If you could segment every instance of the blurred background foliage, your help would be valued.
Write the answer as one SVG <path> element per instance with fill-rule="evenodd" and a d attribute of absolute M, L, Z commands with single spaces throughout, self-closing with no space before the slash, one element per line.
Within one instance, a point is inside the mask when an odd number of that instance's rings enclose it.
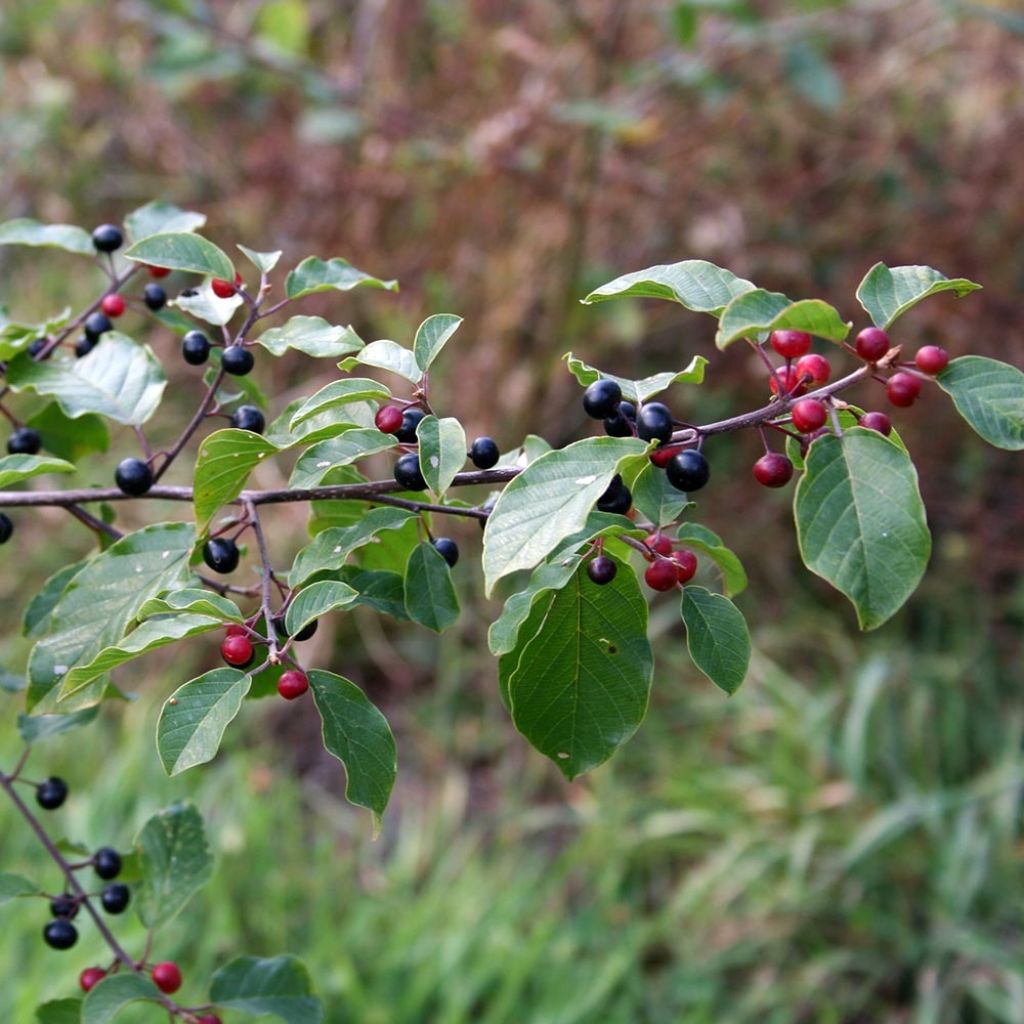
<path fill-rule="evenodd" d="M 766 494 L 748 476 L 758 440 L 732 435 L 712 448 L 716 479 L 698 513 L 745 558 L 753 584 L 742 600 L 759 649 L 750 680 L 728 701 L 689 668 L 674 606 L 653 611 L 659 661 L 651 713 L 639 735 L 611 764 L 570 787 L 516 737 L 499 702 L 483 633 L 493 614 L 467 557 L 456 573 L 467 615 L 441 640 L 359 614 L 342 617 L 307 646 L 308 660 L 351 675 L 383 706 L 398 733 L 401 773 L 380 841 L 342 800 L 338 767 L 307 744 L 316 717 L 298 708 L 251 710 L 215 765 L 181 779 L 163 780 L 151 743 L 157 696 L 214 660 L 201 643 L 150 661 L 139 701 L 33 755 L 35 774 L 64 773 L 75 791 L 59 827 L 77 838 L 126 844 L 152 808 L 188 796 L 207 814 L 223 861 L 214 881 L 163 940 L 195 981 L 233 952 L 305 956 L 338 1024 L 708 1022 L 973 1024 L 1024 1021 L 1021 656 L 1024 477 L 1018 459 L 985 448 L 932 392 L 897 421 L 918 462 L 937 547 L 921 593 L 879 633 L 861 638 L 842 600 L 800 568 L 784 495 Z M 853 289 L 872 262 L 926 263 L 986 285 L 976 297 L 933 299 L 902 320 L 897 339 L 1024 362 L 1024 16 L 1015 0 L 684 0 L 680 2 L 495 0 L 8 0 L 0 5 L 0 214 L 94 225 L 155 197 L 205 211 L 216 242 L 348 258 L 369 272 L 401 279 L 401 295 L 314 296 L 307 311 L 406 343 L 425 314 L 445 310 L 467 317 L 437 376 L 438 405 L 508 448 L 530 430 L 562 444 L 584 430 L 564 351 L 631 377 L 713 356 L 704 388 L 680 386 L 672 400 L 677 413 L 698 422 L 764 399 L 763 371 L 740 349 L 714 353 L 711 324 L 665 302 L 577 303 L 591 287 L 624 271 L 694 256 L 709 259 L 791 297 L 823 297 L 857 320 Z M 100 955 L 90 932 L 72 955 L 43 951 L 43 909 L 6 907 L 0 1019 L 26 1023 L 38 998 L 71 992 L 79 969 Z M 27 595 L 89 537 L 53 510 L 19 523 L 19 551 L 0 576 L 7 625 L 0 656 L 15 667 L 27 650 L 15 627 Z M 62 254 L 0 252 L 1 297 L 24 320 L 82 303 L 99 286 Z M 278 409 L 328 380 L 332 370 L 300 357 L 256 369 Z M 34 863 L 30 836 L 0 807 L 4 870 Z M 274 525 L 282 560 L 303 542 L 303 511 L 281 508 Z M 175 387 L 162 419 L 169 432 L 191 393 Z M 170 334 L 149 337 L 185 381 Z M 468 554 L 480 542 L 473 526 L 453 528 Z M 0 740 L 8 764 L 17 747 L 9 724 Z M 281 484 L 280 469 L 262 466 L 260 485 Z M 21 698 L 1 699 L 10 724 Z"/>

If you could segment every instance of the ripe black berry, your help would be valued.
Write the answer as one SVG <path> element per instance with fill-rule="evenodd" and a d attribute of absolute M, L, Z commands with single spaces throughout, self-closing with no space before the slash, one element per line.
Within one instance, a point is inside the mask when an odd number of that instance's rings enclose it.
<path fill-rule="evenodd" d="M 637 435 L 642 439 L 648 441 L 656 439 L 664 443 L 670 439 L 673 426 L 672 415 L 669 409 L 663 403 L 653 402 L 643 406 L 637 415 Z"/>
<path fill-rule="evenodd" d="M 29 427 L 21 427 L 14 431 L 7 443 L 7 449 L 10 454 L 22 454 L 35 455 L 41 448 L 41 438 L 39 432 Z"/>
<path fill-rule="evenodd" d="M 120 248 L 123 243 L 123 233 L 117 226 L 110 224 L 104 224 L 95 228 L 92 234 L 92 242 L 97 251 L 108 253 L 113 252 Z"/>
<path fill-rule="evenodd" d="M 50 777 L 40 782 L 36 790 L 36 800 L 39 806 L 48 810 L 57 809 L 63 804 L 68 794 L 68 787 L 63 779 L 56 777 Z"/>
<path fill-rule="evenodd" d="M 30 357 L 34 359 L 42 350 L 46 344 L 46 337 L 41 337 L 34 340 L 28 347 L 26 351 Z"/>
<path fill-rule="evenodd" d="M 210 341 L 202 331 L 192 330 L 185 334 L 182 340 L 182 355 L 187 364 L 194 365 L 202 365 L 207 361 L 210 350 Z"/>
<path fill-rule="evenodd" d="M 102 879 L 111 880 L 117 877 L 122 867 L 122 860 L 120 854 L 112 848 L 106 847 L 98 849 L 93 857 L 94 872 Z"/>
<path fill-rule="evenodd" d="M 416 431 L 420 421 L 424 418 L 425 414 L 420 408 L 408 408 L 403 413 L 402 423 L 399 429 L 394 433 L 396 437 L 400 442 L 409 444 L 417 442 L 417 436 Z"/>
<path fill-rule="evenodd" d="M 254 365 L 254 357 L 251 351 L 239 345 L 232 345 L 224 349 L 222 357 L 222 365 L 225 372 L 237 376 L 247 375 L 252 369 Z"/>
<path fill-rule="evenodd" d="M 617 574 L 617 565 L 614 560 L 604 555 L 599 555 L 589 562 L 587 566 L 587 572 L 589 577 L 595 584 L 604 585 L 611 582 Z"/>
<path fill-rule="evenodd" d="M 456 542 L 450 538 L 444 537 L 438 537 L 433 542 L 433 547 L 439 552 L 450 567 L 454 567 L 458 561 L 459 557 L 459 551 Z"/>
<path fill-rule="evenodd" d="M 483 436 L 474 440 L 468 453 L 471 460 L 476 467 L 483 470 L 492 468 L 498 461 L 500 457 L 500 451 L 495 441 L 491 437 Z"/>
<path fill-rule="evenodd" d="M 597 505 L 598 510 L 610 513 L 626 514 L 633 503 L 631 493 L 624 484 L 620 475 L 616 474 L 606 490 L 598 500 Z"/>
<path fill-rule="evenodd" d="M 420 468 L 419 459 L 417 453 L 408 453 L 401 456 L 397 461 L 394 468 L 394 478 L 405 490 L 420 491 L 425 490 L 427 485 Z"/>
<path fill-rule="evenodd" d="M 209 538 L 203 549 L 203 557 L 206 565 L 217 573 L 226 574 L 233 572 L 237 568 L 239 561 L 239 550 L 235 541 L 225 538 Z"/>
<path fill-rule="evenodd" d="M 89 315 L 85 321 L 84 326 L 84 335 L 94 341 L 100 340 L 101 335 L 111 330 L 113 325 L 108 316 L 102 312 L 98 311 Z"/>
<path fill-rule="evenodd" d="M 635 408 L 629 402 L 621 402 L 617 411 L 612 415 L 604 419 L 603 424 L 605 432 L 608 436 L 617 437 L 633 437 L 633 429 L 632 424 L 635 420 Z M 625 411 L 627 406 L 632 410 L 632 416 L 627 416 Z"/>
<path fill-rule="evenodd" d="M 69 893 L 64 893 L 63 895 L 56 897 L 50 901 L 50 909 L 52 917 L 72 920 L 78 913 L 80 904 L 78 899 Z"/>
<path fill-rule="evenodd" d="M 81 358 L 89 354 L 95 347 L 97 343 L 96 339 L 83 335 L 76 343 L 74 350 L 76 357 Z"/>
<path fill-rule="evenodd" d="M 57 919 L 48 923 L 43 930 L 44 941 L 52 948 L 59 950 L 66 950 L 75 945 L 78 937 L 77 929 L 70 921 L 63 919 Z"/>
<path fill-rule="evenodd" d="M 250 405 L 243 405 L 238 408 L 231 417 L 230 421 L 232 427 L 253 432 L 261 435 L 265 428 L 265 419 L 263 413 L 258 407 Z"/>
<path fill-rule="evenodd" d="M 143 290 L 143 300 L 146 306 L 151 310 L 155 312 L 160 310 L 166 305 L 167 299 L 166 292 L 163 287 L 155 283 L 151 282 L 146 284 Z"/>
<path fill-rule="evenodd" d="M 669 483 L 678 490 L 688 493 L 700 489 L 707 484 L 710 474 L 710 468 L 707 460 L 703 454 L 695 449 L 686 449 L 673 456 L 666 468 L 666 473 Z"/>
<path fill-rule="evenodd" d="M 113 883 L 105 888 L 101 895 L 101 902 L 104 909 L 110 914 L 120 914 L 128 907 L 131 895 L 130 887 L 122 883 Z"/>
<path fill-rule="evenodd" d="M 595 419 L 603 419 L 614 415 L 622 399 L 621 387 L 616 381 L 608 379 L 600 379 L 589 385 L 583 394 L 583 407 L 587 415 Z"/>
<path fill-rule="evenodd" d="M 294 635 L 293 639 L 297 642 L 301 642 L 309 639 L 317 632 L 318 626 L 318 620 L 314 619 Z M 277 616 L 273 619 L 275 630 L 279 637 L 287 639 L 288 635 L 285 629 L 285 621 L 283 616 Z"/>
<path fill-rule="evenodd" d="M 115 472 L 115 481 L 120 490 L 126 494 L 133 496 L 139 496 L 148 492 L 153 483 L 153 475 L 148 465 L 142 460 L 135 458 L 126 458 L 120 462 Z"/>
<path fill-rule="evenodd" d="M 0 513 L 0 544 L 6 543 L 13 534 L 13 524 L 9 517 L 4 513 Z"/>

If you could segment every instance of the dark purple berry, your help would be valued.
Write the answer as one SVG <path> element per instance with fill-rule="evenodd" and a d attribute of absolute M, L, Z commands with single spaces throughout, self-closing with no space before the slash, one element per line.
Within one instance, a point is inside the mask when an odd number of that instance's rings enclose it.
<path fill-rule="evenodd" d="M 701 452 L 691 448 L 683 450 L 672 457 L 666 468 L 666 473 L 669 483 L 678 490 L 687 493 L 698 490 L 706 485 L 710 476 L 710 468 L 707 460 Z"/>
<path fill-rule="evenodd" d="M 589 385 L 583 395 L 583 407 L 587 415 L 595 419 L 603 419 L 614 415 L 622 399 L 621 387 L 616 381 L 608 379 L 600 379 Z"/>
<path fill-rule="evenodd" d="M 118 487 L 123 493 L 133 496 L 140 496 L 148 492 L 153 484 L 153 474 L 146 462 L 136 458 L 126 458 L 120 462 L 115 472 L 115 481 Z"/>
<path fill-rule="evenodd" d="M 458 561 L 459 557 L 459 551 L 456 542 L 450 538 L 444 537 L 438 537 L 433 542 L 433 547 L 439 552 L 450 567 L 454 567 Z"/>
<path fill-rule="evenodd" d="M 51 777 L 44 779 L 36 788 L 36 800 L 39 806 L 47 810 L 57 809 L 64 803 L 68 793 L 67 783 L 59 777 Z"/>
<path fill-rule="evenodd" d="M 611 582 L 617 574 L 617 563 L 606 555 L 599 555 L 590 561 L 587 566 L 587 572 L 589 577 L 595 584 L 604 585 Z"/>
<path fill-rule="evenodd" d="M 637 434 L 643 441 L 658 440 L 663 443 L 668 441 L 671 437 L 673 428 L 673 419 L 670 410 L 663 403 L 654 402 L 643 405 L 637 415 Z"/>
<path fill-rule="evenodd" d="M 123 233 L 117 226 L 110 224 L 102 224 L 94 229 L 92 233 L 92 241 L 94 246 L 99 252 L 110 253 L 120 248 L 123 243 Z"/>
<path fill-rule="evenodd" d="M 41 437 L 37 430 L 27 427 L 21 427 L 14 431 L 8 440 L 7 449 L 10 454 L 22 454 L 35 455 L 41 448 Z"/>
<path fill-rule="evenodd" d="M 500 453 L 498 446 L 492 438 L 485 436 L 474 439 L 469 451 L 469 458 L 478 469 L 485 470 L 492 468 L 499 461 Z"/>

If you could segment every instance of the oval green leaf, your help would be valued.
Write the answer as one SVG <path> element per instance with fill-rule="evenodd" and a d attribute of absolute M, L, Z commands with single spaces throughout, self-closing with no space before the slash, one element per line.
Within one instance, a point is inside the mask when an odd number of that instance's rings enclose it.
<path fill-rule="evenodd" d="M 207 275 L 234 282 L 235 270 L 232 261 L 222 250 L 205 238 L 187 231 L 175 231 L 155 234 L 137 241 L 124 252 L 125 258 L 145 264 Z"/>
<path fill-rule="evenodd" d="M 334 258 L 326 261 L 311 255 L 289 273 L 286 282 L 286 296 L 290 299 L 296 299 L 309 294 L 327 290 L 348 291 L 358 287 L 367 287 L 398 291 L 398 281 L 380 279 L 357 269 L 342 258 Z"/>
<path fill-rule="evenodd" d="M 201 532 L 205 530 L 212 518 L 223 505 L 237 498 L 244 488 L 250 471 L 267 456 L 277 452 L 278 448 L 270 441 L 254 432 L 232 428 L 228 428 L 213 433 L 202 441 L 195 468 L 193 502 L 196 522 Z"/>
<path fill-rule="evenodd" d="M 958 413 L 984 440 L 998 448 L 1006 450 L 1024 450 L 1024 374 L 1016 367 L 1000 361 L 980 356 L 965 356 L 952 361 L 944 372 L 937 377 L 937 383 L 953 400 Z"/>
<path fill-rule="evenodd" d="M 289 605 L 285 616 L 285 628 L 288 635 L 292 637 L 320 616 L 330 611 L 352 604 L 360 596 L 354 589 L 343 583 L 335 581 L 319 581 L 311 584 L 297 593 Z"/>
<path fill-rule="evenodd" d="M 464 431 L 458 420 L 452 417 L 439 418 L 429 414 L 421 420 L 417 428 L 421 469 L 428 486 L 435 496 L 442 498 L 465 463 L 467 455 L 467 444 Z"/>
<path fill-rule="evenodd" d="M 72 463 L 47 456 L 17 454 L 0 457 L 0 488 L 6 488 L 30 478 L 47 473 L 67 473 L 76 471 Z"/>
<path fill-rule="evenodd" d="M 90 990 L 82 1005 L 81 1016 L 81 1024 L 108 1024 L 129 1004 L 141 1001 L 159 1002 L 162 998 L 160 993 L 148 976 L 132 971 L 127 971 L 106 977 Z"/>
<path fill-rule="evenodd" d="M 462 323 L 462 318 L 452 314 L 434 314 L 423 321 L 417 330 L 414 340 L 413 351 L 420 370 L 426 372 L 434 360 Z"/>
<path fill-rule="evenodd" d="M 964 278 L 950 279 L 933 268 L 926 266 L 903 266 L 890 268 L 880 261 L 870 269 L 857 288 L 856 296 L 876 326 L 886 329 L 900 316 L 923 299 L 935 294 L 953 291 L 958 298 L 982 287 Z"/>
<path fill-rule="evenodd" d="M 680 611 L 686 629 L 688 649 L 696 667 L 716 685 L 728 694 L 733 694 L 743 682 L 748 669 L 751 651 L 750 636 L 744 616 L 728 598 L 697 586 L 685 586 L 683 592 Z"/>
<path fill-rule="evenodd" d="M 288 429 L 293 432 L 298 426 L 311 418 L 329 410 L 345 406 L 352 403 L 370 400 L 385 401 L 391 398 L 391 390 L 385 385 L 369 378 L 346 378 L 331 382 L 302 403 L 292 416 Z"/>
<path fill-rule="evenodd" d="M 314 357 L 340 357 L 360 350 L 364 344 L 362 340 L 350 326 L 336 326 L 317 316 L 294 316 L 282 326 L 266 331 L 255 340 L 274 355 L 279 356 L 290 350 L 297 350 Z"/>
<path fill-rule="evenodd" d="M 745 338 L 759 338 L 774 330 L 781 329 L 800 330 L 840 344 L 846 338 L 852 325 L 842 320 L 837 310 L 823 301 L 813 299 L 794 302 L 783 294 L 757 289 L 737 298 L 723 311 L 715 340 L 716 346 L 723 350 L 735 341 Z"/>
<path fill-rule="evenodd" d="M 321 1024 L 324 1011 L 319 1000 L 314 996 L 308 971 L 298 958 L 282 955 L 267 960 L 248 956 L 236 957 L 213 975 L 210 991 L 210 1001 L 220 1007 L 237 1010 L 255 1016 L 273 1015 L 286 1024 Z"/>
<path fill-rule="evenodd" d="M 439 633 L 445 630 L 457 620 L 460 610 L 458 597 L 451 579 L 450 567 L 441 554 L 428 541 L 417 545 L 410 554 L 405 573 L 405 605 L 411 619 L 427 628 Z"/>
<path fill-rule="evenodd" d="M 64 224 L 44 224 L 29 218 L 19 218 L 0 224 L 0 245 L 17 245 L 35 247 L 51 247 L 82 255 L 93 255 L 95 251 L 90 234 L 80 227 Z"/>

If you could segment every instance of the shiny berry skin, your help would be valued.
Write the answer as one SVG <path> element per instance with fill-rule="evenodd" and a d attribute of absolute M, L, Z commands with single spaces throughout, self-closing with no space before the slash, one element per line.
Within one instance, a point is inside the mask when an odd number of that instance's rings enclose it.
<path fill-rule="evenodd" d="M 255 360 L 251 351 L 240 345 L 231 345 L 224 349 L 222 356 L 222 366 L 226 373 L 237 376 L 247 375 L 253 368 Z"/>
<path fill-rule="evenodd" d="M 688 582 L 695 576 L 698 566 L 698 561 L 696 556 L 693 552 L 686 549 L 680 549 L 672 553 L 672 559 L 675 563 L 678 582 L 684 584 Z"/>
<path fill-rule="evenodd" d="M 776 330 L 771 332 L 769 341 L 775 352 L 787 359 L 796 359 L 805 355 L 811 350 L 812 336 L 806 332 L 795 330 Z"/>
<path fill-rule="evenodd" d="M 84 335 L 76 342 L 74 350 L 76 358 L 81 358 L 89 354 L 95 347 L 97 343 L 96 339 Z"/>
<path fill-rule="evenodd" d="M 231 426 L 235 428 L 249 431 L 258 434 L 262 434 L 265 428 L 265 418 L 262 412 L 258 407 L 250 405 L 241 405 L 232 415 L 230 419 Z"/>
<path fill-rule="evenodd" d="M 919 349 L 915 356 L 915 364 L 919 370 L 930 375 L 936 375 L 945 370 L 949 363 L 949 354 L 939 346 L 928 345 Z"/>
<path fill-rule="evenodd" d="M 799 359 L 795 366 L 797 379 L 802 383 L 797 393 L 801 393 L 808 387 L 816 388 L 827 383 L 831 376 L 831 366 L 826 357 L 813 353 Z"/>
<path fill-rule="evenodd" d="M 500 459 L 500 451 L 496 442 L 488 436 L 483 436 L 475 439 L 470 447 L 468 454 L 470 459 L 476 468 L 483 470 L 492 469 Z"/>
<path fill-rule="evenodd" d="M 796 367 L 784 367 L 777 367 L 769 382 L 769 386 L 772 393 L 777 395 L 781 384 L 783 397 L 802 394 L 806 389 L 806 385 L 801 381 L 801 377 Z"/>
<path fill-rule="evenodd" d="M 68 794 L 68 788 L 66 783 L 63 779 L 56 777 L 50 777 L 43 780 L 36 788 L 36 803 L 45 810 L 53 810 L 59 808 L 65 801 Z"/>
<path fill-rule="evenodd" d="M 120 462 L 115 472 L 115 482 L 120 490 L 124 493 L 133 496 L 140 496 L 148 492 L 153 484 L 153 475 L 148 465 L 140 459 L 134 458 L 126 458 Z"/>
<path fill-rule="evenodd" d="M 74 946 L 78 938 L 78 931 L 70 921 L 63 919 L 57 919 L 48 923 L 43 930 L 44 941 L 52 948 L 59 950 L 65 950 Z"/>
<path fill-rule="evenodd" d="M 663 556 L 669 556 L 672 551 L 672 542 L 668 537 L 660 533 L 652 533 L 645 538 L 644 542 L 647 547 L 657 553 Z"/>
<path fill-rule="evenodd" d="M 214 294 L 218 297 L 224 299 L 232 297 L 237 292 L 237 286 L 233 283 L 223 279 L 214 278 L 211 283 L 211 288 Z"/>
<path fill-rule="evenodd" d="M 113 326 L 108 316 L 102 312 L 96 311 L 88 316 L 85 321 L 83 327 L 85 336 L 94 341 L 98 340 L 103 334 L 110 331 Z"/>
<path fill-rule="evenodd" d="M 629 419 L 620 413 L 614 415 L 603 419 L 603 425 L 606 435 L 613 437 L 633 437 L 633 428 Z"/>
<path fill-rule="evenodd" d="M 4 513 L 0 513 L 0 544 L 6 543 L 13 534 L 13 524 L 9 517 Z"/>
<path fill-rule="evenodd" d="M 311 638 L 317 632 L 318 626 L 318 620 L 314 619 L 305 626 L 297 633 L 295 634 L 293 639 L 297 642 L 302 642 Z"/>
<path fill-rule="evenodd" d="M 585 413 L 590 417 L 596 419 L 603 419 L 614 415 L 622 399 L 621 387 L 617 382 L 609 379 L 600 379 L 589 385 L 585 391 L 582 400 Z"/>
<path fill-rule="evenodd" d="M 890 339 L 885 331 L 876 327 L 867 327 L 858 333 L 855 340 L 855 352 L 864 360 L 870 362 L 876 362 L 886 354 L 891 347 Z"/>
<path fill-rule="evenodd" d="M 119 317 L 125 312 L 126 304 L 124 299 L 120 294 L 112 293 L 105 296 L 101 303 L 101 309 L 104 314 L 111 318 L 115 318 Z"/>
<path fill-rule="evenodd" d="M 233 667 L 244 668 L 251 664 L 254 658 L 254 647 L 247 636 L 231 635 L 224 638 L 220 645 L 220 653 L 224 661 Z"/>
<path fill-rule="evenodd" d="M 674 588 L 678 582 L 678 567 L 674 559 L 658 558 L 650 564 L 645 572 L 644 579 L 648 586 L 657 591 L 667 591 Z"/>
<path fill-rule="evenodd" d="M 417 443 L 418 439 L 416 432 L 419 424 L 425 415 L 424 411 L 418 408 L 407 408 L 403 413 L 401 427 L 394 432 L 398 440 L 403 443 L 410 444 Z"/>
<path fill-rule="evenodd" d="M 790 459 L 781 453 L 772 452 L 766 454 L 756 461 L 753 467 L 753 473 L 756 480 L 765 487 L 777 488 L 785 486 L 793 476 L 794 468 Z"/>
<path fill-rule="evenodd" d="M 303 695 L 309 688 L 307 676 L 303 672 L 296 670 L 287 670 L 281 676 L 277 685 L 279 695 L 287 700 L 293 700 Z"/>
<path fill-rule="evenodd" d="M 128 907 L 131 896 L 131 889 L 123 883 L 113 883 L 105 888 L 101 895 L 101 903 L 104 909 L 111 914 L 120 914 Z"/>
<path fill-rule="evenodd" d="M 143 300 L 146 306 L 152 311 L 157 312 L 165 306 L 167 301 L 167 296 L 163 287 L 155 283 L 147 283 L 143 289 Z"/>
<path fill-rule="evenodd" d="M 591 581 L 598 585 L 606 585 L 614 579 L 617 573 L 617 563 L 606 555 L 598 555 L 587 564 L 587 574 Z"/>
<path fill-rule="evenodd" d="M 433 542 L 433 546 L 442 556 L 449 566 L 453 567 L 457 564 L 459 557 L 459 551 L 456 543 L 453 539 L 445 537 L 438 537 Z"/>
<path fill-rule="evenodd" d="M 117 877 L 122 867 L 122 859 L 119 853 L 111 847 L 103 847 L 96 851 L 93 857 L 93 869 L 99 878 L 109 881 Z"/>
<path fill-rule="evenodd" d="M 651 451 L 649 455 L 650 462 L 658 468 L 665 469 L 673 456 L 683 449 L 670 446 L 659 446 Z"/>
<path fill-rule="evenodd" d="M 248 636 L 248 632 L 244 626 L 240 624 L 230 624 L 226 627 L 225 634 L 227 636 Z"/>
<path fill-rule="evenodd" d="M 867 412 L 859 420 L 859 426 L 879 432 L 886 436 L 891 435 L 892 425 L 891 420 L 886 414 L 879 412 Z"/>
<path fill-rule="evenodd" d="M 893 375 L 886 384 L 886 394 L 891 404 L 898 407 L 907 407 L 912 406 L 920 393 L 922 386 L 921 381 L 911 374 L 899 372 Z"/>
<path fill-rule="evenodd" d="M 41 337 L 34 340 L 28 347 L 26 351 L 29 356 L 34 359 L 41 353 L 47 342 L 47 337 Z"/>
<path fill-rule="evenodd" d="M 80 904 L 78 900 L 69 893 L 65 893 L 60 896 L 54 898 L 50 903 L 50 910 L 53 917 L 70 920 L 77 916 Z"/>
<path fill-rule="evenodd" d="M 110 224 L 104 224 L 95 228 L 92 233 L 92 242 L 97 251 L 107 253 L 113 252 L 120 248 L 123 243 L 123 233 L 117 226 Z"/>
<path fill-rule="evenodd" d="M 240 555 L 238 547 L 235 541 L 228 538 L 214 537 L 206 541 L 203 548 L 203 558 L 206 565 L 214 571 L 221 574 L 227 574 L 232 572 L 238 567 Z"/>
<path fill-rule="evenodd" d="M 670 411 L 663 403 L 653 402 L 642 406 L 637 415 L 636 424 L 638 437 L 647 441 L 656 439 L 664 443 L 671 438 L 673 427 L 673 419 Z"/>
<path fill-rule="evenodd" d="M 420 468 L 419 458 L 416 453 L 406 453 L 397 460 L 394 469 L 394 479 L 403 489 L 415 491 L 425 490 L 427 485 Z"/>
<path fill-rule="evenodd" d="M 710 476 L 710 468 L 707 460 L 703 454 L 695 449 L 685 449 L 672 457 L 666 468 L 666 473 L 669 483 L 678 490 L 687 493 L 698 490 L 706 485 Z"/>
<path fill-rule="evenodd" d="M 7 450 L 9 454 L 22 454 L 35 455 L 41 448 L 41 435 L 31 427 L 22 427 L 15 430 L 7 441 Z"/>
<path fill-rule="evenodd" d="M 197 366 L 205 363 L 208 359 L 211 345 L 209 340 L 203 332 L 196 330 L 191 330 L 182 337 L 182 355 L 186 363 Z"/>
<path fill-rule="evenodd" d="M 793 426 L 801 433 L 811 433 L 825 425 L 828 414 L 826 408 L 823 403 L 815 399 L 802 399 L 794 404 L 791 410 Z"/>
<path fill-rule="evenodd" d="M 395 406 L 384 406 L 376 412 L 375 421 L 376 428 L 384 433 L 394 433 L 399 430 L 402 424 L 403 416 L 402 410 Z"/>
<path fill-rule="evenodd" d="M 145 265 L 146 270 L 150 276 L 156 279 L 168 276 L 171 272 L 171 268 L 154 266 L 155 265 Z"/>
<path fill-rule="evenodd" d="M 80 973 L 79 982 L 82 991 L 87 993 L 106 977 L 106 972 L 102 969 L 98 967 L 91 967 L 85 969 Z"/>
<path fill-rule="evenodd" d="M 169 995 L 179 990 L 182 983 L 182 976 L 179 968 L 175 962 L 162 962 L 154 965 L 152 969 L 152 979 L 157 988 L 162 992 Z"/>
<path fill-rule="evenodd" d="M 624 484 L 620 475 L 616 474 L 605 491 L 597 501 L 596 506 L 599 511 L 611 513 L 625 514 L 630 508 L 632 504 L 631 492 Z"/>

